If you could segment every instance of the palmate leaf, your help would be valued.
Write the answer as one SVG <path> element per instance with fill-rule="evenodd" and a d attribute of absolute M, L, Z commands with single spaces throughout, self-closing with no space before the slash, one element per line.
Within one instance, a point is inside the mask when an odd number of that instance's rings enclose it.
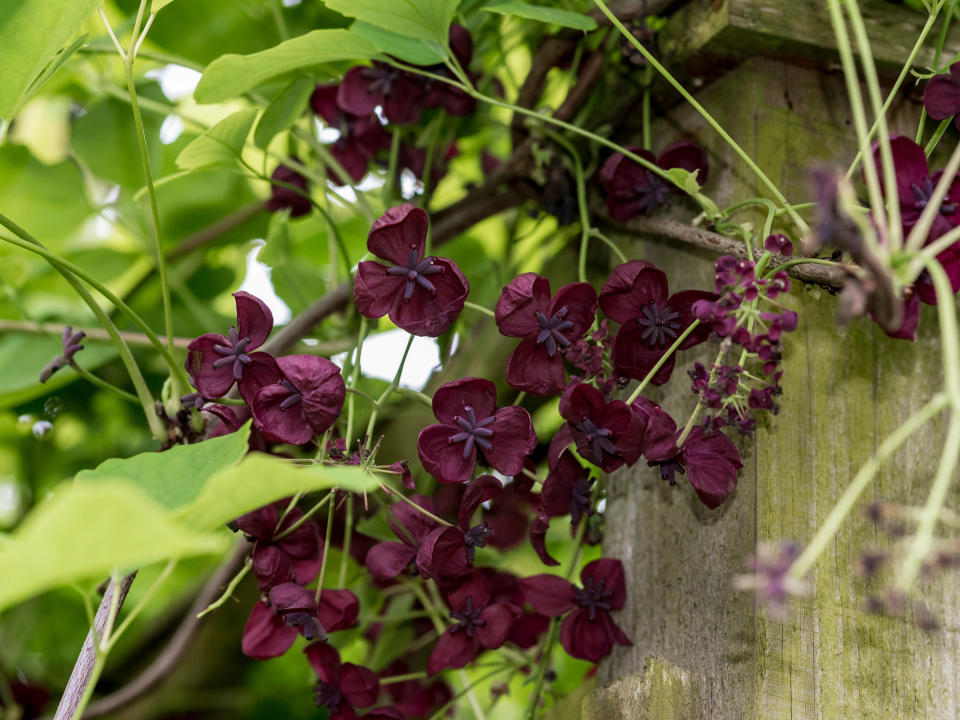
<path fill-rule="evenodd" d="M 446 46 L 448 37 L 449 28 L 460 0 L 322 0 L 327 7 L 348 17 L 354 18 L 388 30 L 393 33 Z"/>
<path fill-rule="evenodd" d="M 377 48 L 359 35 L 345 29 L 327 29 L 313 31 L 286 41 L 266 50 L 248 55 L 226 54 L 210 63 L 194 92 L 194 97 L 198 103 L 214 103 L 237 96 L 264 82 L 296 70 L 314 68 L 330 62 L 368 59 L 377 55 Z"/>
<path fill-rule="evenodd" d="M 249 108 L 234 113 L 223 119 L 187 145 L 178 156 L 176 162 L 178 167 L 183 170 L 193 170 L 212 167 L 233 167 L 241 156 L 243 148 L 257 115 L 257 110 Z"/>
<path fill-rule="evenodd" d="M 0 546 L 0 610 L 29 597 L 59 586 L 105 577 L 115 570 L 128 571 L 164 559 L 222 552 L 228 544 L 227 536 L 198 532 L 178 523 L 140 489 L 125 480 L 102 480 L 98 482 L 65 483 L 31 512 L 13 535 Z"/>
<path fill-rule="evenodd" d="M 292 81 L 266 108 L 257 125 L 254 135 L 255 144 L 262 149 L 266 149 L 273 137 L 290 126 L 306 111 L 308 102 L 314 87 L 313 79 L 304 75 Z"/>

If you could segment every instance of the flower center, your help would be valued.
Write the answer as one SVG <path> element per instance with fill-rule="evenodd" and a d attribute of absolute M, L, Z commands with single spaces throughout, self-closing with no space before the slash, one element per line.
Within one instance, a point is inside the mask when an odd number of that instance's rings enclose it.
<path fill-rule="evenodd" d="M 284 388 L 291 392 L 281 403 L 281 409 L 284 411 L 301 403 L 302 399 L 302 395 L 292 383 L 288 379 L 284 378 L 280 383 Z"/>
<path fill-rule="evenodd" d="M 317 706 L 326 706 L 329 710 L 331 714 L 338 714 L 340 705 L 343 700 L 343 695 L 339 688 L 333 685 L 320 681 L 315 685 L 315 702 Z"/>
<path fill-rule="evenodd" d="M 571 521 L 573 525 L 576 525 L 584 514 L 588 516 L 592 515 L 594 511 L 591 506 L 590 496 L 591 490 L 594 480 L 590 478 L 589 474 L 585 474 L 576 480 L 572 492 L 570 506 Z"/>
<path fill-rule="evenodd" d="M 492 448 L 489 438 L 493 437 L 493 431 L 488 427 L 495 422 L 495 416 L 490 416 L 478 421 L 474 409 L 468 405 L 464 405 L 465 416 L 455 416 L 454 421 L 463 431 L 448 438 L 448 444 L 464 443 L 463 454 L 463 459 L 468 461 L 475 445 L 483 450 L 488 451 Z"/>
<path fill-rule="evenodd" d="M 619 456 L 616 446 L 610 438 L 611 430 L 604 428 L 598 428 L 591 419 L 584 417 L 579 425 L 575 425 L 576 429 L 584 435 L 591 446 L 594 458 L 597 464 L 602 464 L 604 453 L 613 456 Z"/>
<path fill-rule="evenodd" d="M 385 98 L 390 96 L 393 84 L 400 75 L 399 71 L 390 68 L 378 67 L 364 68 L 361 72 L 362 77 L 370 81 L 366 91 L 370 94 L 380 94 Z"/>
<path fill-rule="evenodd" d="M 574 322 L 564 319 L 568 312 L 567 306 L 561 306 L 554 315 L 548 318 L 541 311 L 536 311 L 535 316 L 540 328 L 535 342 L 544 344 L 548 356 L 552 358 L 556 353 L 558 346 L 565 348 L 572 343 L 563 333 L 574 326 Z"/>
<path fill-rule="evenodd" d="M 585 583 L 584 588 L 575 590 L 574 601 L 578 606 L 589 610 L 589 620 L 594 621 L 596 616 L 597 610 L 610 611 L 611 606 L 607 599 L 613 596 L 613 591 L 605 590 L 606 579 L 602 578 L 595 582 L 593 578 L 588 578 Z"/>
<path fill-rule="evenodd" d="M 637 318 L 637 323 L 646 328 L 640 338 L 647 342 L 651 348 L 656 346 L 665 347 L 668 343 L 676 338 L 681 327 L 681 323 L 675 321 L 679 316 L 678 312 L 672 311 L 670 307 L 666 305 L 661 309 L 654 300 L 642 308 L 643 317 Z"/>
<path fill-rule="evenodd" d="M 234 380 L 242 379 L 243 367 L 252 363 L 249 355 L 245 352 L 251 341 L 250 337 L 239 338 L 236 328 L 231 327 L 228 333 L 229 339 L 227 345 L 215 344 L 214 349 L 217 354 L 224 356 L 212 362 L 215 370 L 232 363 Z"/>
<path fill-rule="evenodd" d="M 475 526 L 464 533 L 464 542 L 466 546 L 466 552 L 469 563 L 473 563 L 475 558 L 475 552 L 476 548 L 485 548 L 485 539 L 494 533 L 493 529 L 489 527 L 487 523 L 484 522 L 479 525 Z"/>
<path fill-rule="evenodd" d="M 296 628 L 302 628 L 302 633 L 306 640 L 311 641 L 315 639 L 326 640 L 327 636 L 326 632 L 322 625 L 312 612 L 306 609 L 300 608 L 288 608 L 277 611 L 286 626 Z"/>
<path fill-rule="evenodd" d="M 639 203 L 639 210 L 645 214 L 651 214 L 658 205 L 666 205 L 670 189 L 659 177 L 648 172 L 646 175 L 647 183 L 634 186 L 633 190 L 636 199 Z"/>
<path fill-rule="evenodd" d="M 671 486 L 676 485 L 675 473 L 685 474 L 685 469 L 678 459 L 676 458 L 659 463 L 660 471 L 661 478 L 668 481 Z M 652 466 L 658 464 L 654 462 L 647 463 Z"/>
<path fill-rule="evenodd" d="M 387 274 L 395 276 L 406 276 L 406 282 L 403 297 L 404 301 L 409 301 L 418 285 L 433 296 L 437 295 L 437 289 L 427 276 L 442 274 L 444 270 L 442 266 L 435 265 L 436 257 L 418 258 L 417 245 L 411 244 L 408 251 L 408 262 L 406 266 L 398 265 L 387 268 Z"/>
<path fill-rule="evenodd" d="M 928 175 L 920 184 L 916 183 L 911 185 L 911 190 L 914 196 L 914 207 L 918 209 L 924 209 L 930 200 L 934 190 L 932 179 Z M 943 215 L 952 215 L 956 210 L 956 206 L 948 203 L 942 203 L 938 212 Z"/>
<path fill-rule="evenodd" d="M 451 610 L 449 614 L 451 618 L 459 621 L 458 623 L 450 627 L 451 634 L 464 631 L 468 638 L 472 638 L 476 628 L 485 626 L 487 622 L 479 617 L 485 607 L 481 605 L 474 607 L 472 596 L 467 596 L 465 608 L 461 611 L 455 610 Z"/>

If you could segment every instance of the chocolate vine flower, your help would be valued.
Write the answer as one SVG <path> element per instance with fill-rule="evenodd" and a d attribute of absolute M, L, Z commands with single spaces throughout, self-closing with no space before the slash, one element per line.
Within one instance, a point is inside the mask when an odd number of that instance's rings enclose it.
<path fill-rule="evenodd" d="M 356 116 L 367 116 L 373 113 L 376 107 L 380 106 L 384 116 L 390 123 L 398 125 L 415 123 L 419 120 L 427 93 L 427 89 L 418 77 L 379 61 L 374 61 L 372 66 L 356 66 L 346 73 L 339 87 L 337 95 L 337 103 L 341 109 Z"/>
<path fill-rule="evenodd" d="M 402 542 L 385 541 L 374 545 L 367 553 L 365 564 L 373 579 L 379 582 L 387 582 L 394 579 L 411 567 L 417 557 L 418 551 L 426 536 L 437 527 L 437 522 L 405 502 L 399 502 L 390 508 L 389 524 L 394 533 Z M 429 512 L 435 514 L 436 510 L 432 499 L 423 495 L 412 495 L 409 500 Z"/>
<path fill-rule="evenodd" d="M 236 526 L 254 545 L 251 555 L 252 569 L 261 590 L 267 590 L 276 585 L 292 581 L 304 584 L 311 582 L 317 576 L 322 562 L 323 544 L 318 527 L 314 520 L 308 519 L 284 536 L 284 532 L 303 518 L 303 513 L 297 506 L 291 509 L 280 524 L 281 514 L 287 509 L 288 501 L 283 500 L 260 508 L 236 519 Z"/>
<path fill-rule="evenodd" d="M 694 320 L 693 305 L 700 300 L 714 301 L 718 297 L 712 293 L 694 290 L 684 291 L 670 295 L 666 275 L 649 262 L 634 260 L 616 267 L 601 290 L 599 304 L 606 314 L 621 325 L 614 341 L 613 358 L 617 371 L 627 377 L 643 380 L 672 344 Z M 685 350 L 703 342 L 710 336 L 710 326 L 700 325 L 680 344 L 678 350 Z M 675 353 L 671 353 L 650 381 L 653 385 L 662 385 L 670 379 L 675 363 Z"/>
<path fill-rule="evenodd" d="M 354 296 L 359 312 L 369 318 L 379 318 L 386 314 L 399 327 L 414 335 L 437 337 L 447 330 L 460 314 L 469 291 L 469 285 L 459 268 L 451 259 L 424 256 L 429 217 L 424 211 L 409 203 L 389 210 L 375 222 L 368 237 L 367 248 L 371 253 L 390 262 L 390 267 L 369 260 L 359 263 L 354 284 Z"/>
<path fill-rule="evenodd" d="M 500 603 L 490 603 L 490 587 L 477 573 L 447 596 L 450 617 L 457 622 L 447 628 L 439 639 L 431 654 L 427 664 L 427 673 L 429 677 L 447 668 L 460 668 L 471 662 L 484 649 L 495 649 L 501 647 L 506 640 L 515 618 L 514 614 L 508 606 Z"/>
<path fill-rule="evenodd" d="M 65 326 L 62 332 L 62 353 L 53 358 L 42 370 L 39 379 L 40 384 L 48 381 L 54 373 L 73 362 L 73 356 L 85 347 L 79 343 L 85 338 L 85 332 L 81 331 L 74 333 L 71 326 Z"/>
<path fill-rule="evenodd" d="M 320 679 L 315 686 L 315 701 L 318 707 L 327 707 L 329 720 L 354 720 L 358 717 L 355 708 L 368 707 L 376 702 L 380 690 L 379 679 L 370 669 L 351 663 L 341 663 L 338 651 L 325 643 L 312 643 L 305 650 L 308 660 Z"/>
<path fill-rule="evenodd" d="M 392 682 L 384 687 L 397 709 L 406 715 L 417 717 L 428 717 L 437 709 L 443 706 L 452 699 L 453 694 L 448 685 L 440 680 L 435 680 L 429 684 L 414 679 L 400 682 Z M 381 672 L 381 678 L 402 675 L 411 674 L 411 667 L 402 660 L 395 660 Z"/>
<path fill-rule="evenodd" d="M 277 362 L 284 376 L 280 383 L 262 387 L 252 398 L 251 405 L 256 426 L 271 441 L 301 445 L 327 430 L 336 422 L 344 405 L 346 390 L 340 368 L 326 358 L 310 355 L 292 355 L 279 358 Z"/>
<path fill-rule="evenodd" d="M 594 481 L 590 476 L 590 472 L 581 466 L 570 451 L 565 450 L 561 455 L 555 467 L 551 470 L 543 484 L 540 507 L 548 517 L 555 517 L 570 515 L 572 527 L 576 527 L 583 516 L 591 516 L 594 512 L 591 500 L 591 492 Z"/>
<path fill-rule="evenodd" d="M 218 334 L 205 334 L 192 341 L 188 346 L 188 353 L 185 365 L 193 385 L 205 398 L 219 398 L 227 394 L 236 382 L 242 395 L 248 402 L 259 388 L 282 381 L 283 375 L 275 359 L 270 354 L 263 352 L 252 352 L 266 341 L 273 327 L 273 319 L 271 311 L 263 301 L 244 290 L 233 293 L 237 311 L 237 326 L 229 329 L 228 337 Z"/>
<path fill-rule="evenodd" d="M 904 232 L 908 233 L 916 224 L 931 198 L 935 187 L 942 175 L 942 170 L 930 174 L 923 148 L 907 137 L 892 135 L 890 139 L 897 180 L 897 186 Z M 934 220 L 925 244 L 929 243 L 960 225 L 960 178 L 954 178 Z M 937 259 L 949 277 L 953 291 L 960 290 L 960 243 L 956 243 L 937 254 Z M 923 303 L 936 304 L 936 297 L 930 277 L 925 273 L 915 283 L 916 294 Z M 874 150 L 874 161 L 879 166 L 879 149 Z"/>
<path fill-rule="evenodd" d="M 324 590 L 318 605 L 314 598 L 314 592 L 294 583 L 285 583 L 271 587 L 266 603 L 259 601 L 254 605 L 243 632 L 242 649 L 244 654 L 255 659 L 265 660 L 282 655 L 291 647 L 298 633 L 310 641 L 316 640 L 325 641 L 328 633 L 353 627 L 358 617 L 359 603 L 355 595 L 349 590 Z"/>
<path fill-rule="evenodd" d="M 596 292 L 589 283 L 574 283 L 562 286 L 551 301 L 549 280 L 535 273 L 522 273 L 512 280 L 502 291 L 495 310 L 496 322 L 501 333 L 506 336 L 523 338 L 506 363 L 506 380 L 512 387 L 538 395 L 548 395 L 560 393 L 566 385 L 562 354 L 573 342 L 581 338 L 592 324 L 598 305 Z"/>
<path fill-rule="evenodd" d="M 650 215 L 659 205 L 667 205 L 674 186 L 620 153 L 615 153 L 607 159 L 600 172 L 606 195 L 606 203 L 612 219 L 623 223 L 638 214 Z M 689 142 L 677 142 L 666 149 L 656 158 L 650 151 L 629 147 L 632 152 L 664 169 L 681 168 L 691 172 L 699 171 L 697 179 L 701 186 L 707 179 L 708 163 L 705 151 L 696 144 Z"/>
<path fill-rule="evenodd" d="M 702 426 L 694 426 L 678 449 L 675 441 L 679 436 L 675 423 L 668 413 L 647 399 L 641 397 L 631 405 L 636 415 L 646 421 L 644 452 L 650 466 L 658 466 L 661 477 L 672 485 L 676 485 L 676 473 L 686 474 L 700 501 L 710 509 L 714 509 L 722 504 L 736 488 L 739 471 L 743 465 L 739 452 L 731 440 L 719 430 L 708 431 Z"/>
<path fill-rule="evenodd" d="M 441 483 L 460 483 L 471 479 L 477 461 L 490 466 L 505 475 L 512 476 L 521 472 L 524 460 L 536 447 L 536 437 L 529 414 L 525 409 L 514 406 L 496 409 L 496 387 L 491 381 L 478 378 L 467 378 L 442 385 L 434 394 L 432 404 L 435 415 L 440 422 L 422 429 L 418 437 L 418 453 L 425 469 Z"/>
<path fill-rule="evenodd" d="M 290 217 L 298 217 L 309 213 L 311 209 L 308 180 L 295 170 L 281 163 L 274 171 L 271 176 L 271 195 L 266 204 L 267 210 L 273 212 L 283 209 L 290 209 Z"/>
<path fill-rule="evenodd" d="M 625 605 L 626 594 L 622 563 L 615 559 L 600 559 L 587 564 L 581 571 L 582 588 L 554 575 L 543 574 L 521 579 L 519 584 L 525 598 L 538 613 L 550 617 L 566 616 L 561 627 L 561 643 L 571 657 L 597 662 L 612 651 L 614 643 L 630 647 L 633 643 L 614 622 L 610 613 L 621 609 Z"/>
<path fill-rule="evenodd" d="M 960 112 L 960 63 L 955 63 L 950 66 L 948 74 L 938 74 L 929 79 L 923 93 L 922 100 L 929 116 L 936 120 L 943 120 Z M 960 130 L 960 118 L 954 118 L 954 125 Z"/>
<path fill-rule="evenodd" d="M 627 404 L 621 400 L 606 401 L 598 389 L 586 383 L 580 383 L 570 387 L 561 398 L 559 410 L 562 417 L 566 420 L 573 440 L 581 457 L 593 463 L 607 472 L 611 472 L 625 464 L 632 465 L 640 458 L 643 445 L 644 429 Z"/>
<path fill-rule="evenodd" d="M 428 78 L 425 82 L 428 93 L 424 103 L 427 108 L 441 107 L 448 113 L 455 116 L 465 116 L 471 114 L 476 108 L 476 100 L 465 92 L 450 84 Z M 468 72 L 473 56 L 473 41 L 468 30 L 457 23 L 452 23 L 449 32 L 449 47 L 460 66 L 470 77 L 472 83 L 478 77 Z M 432 73 L 454 79 L 453 73 L 442 63 L 429 68 Z"/>
<path fill-rule="evenodd" d="M 341 109 L 337 104 L 338 85 L 317 85 L 311 96 L 310 103 L 312 110 L 324 119 L 328 126 L 340 132 L 340 137 L 328 146 L 331 154 L 343 167 L 355 183 L 359 182 L 367 172 L 369 162 L 380 152 L 387 149 L 390 143 L 389 136 L 383 128 L 378 118 L 373 113 L 362 116 L 354 115 Z M 343 180 L 332 169 L 328 174 L 331 180 L 337 184 L 343 184 Z"/>
<path fill-rule="evenodd" d="M 474 564 L 476 549 L 485 547 L 487 538 L 494 532 L 485 521 L 471 527 L 471 519 L 481 504 L 498 496 L 504 490 L 501 482 L 493 476 L 482 475 L 466 485 L 459 510 L 457 526 L 443 526 L 433 529 L 425 536 L 417 553 L 417 567 L 421 576 L 425 578 L 433 578 L 442 585 L 449 585 L 470 572 Z"/>

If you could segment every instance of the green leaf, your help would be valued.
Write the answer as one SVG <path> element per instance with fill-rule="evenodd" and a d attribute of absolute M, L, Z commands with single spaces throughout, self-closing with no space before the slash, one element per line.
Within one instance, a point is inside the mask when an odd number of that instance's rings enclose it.
<path fill-rule="evenodd" d="M 367 40 L 348 30 L 340 29 L 314 30 L 306 34 L 286 41 L 267 50 L 247 55 L 226 54 L 211 62 L 204 73 L 194 93 L 195 100 L 199 103 L 214 103 L 237 96 L 268 80 L 295 70 L 311 68 L 335 61 L 368 59 L 377 55 L 377 49 Z"/>
<path fill-rule="evenodd" d="M 25 94 L 25 98 L 32 97 L 51 77 L 82 47 L 86 44 L 89 38 L 89 34 L 83 34 L 77 38 L 70 44 L 58 51 L 54 58 L 50 61 L 39 75 L 33 79 Z M 23 102 L 24 98 L 20 100 Z"/>
<path fill-rule="evenodd" d="M 0 610 L 34 595 L 59 586 L 89 579 L 103 578 L 116 569 L 125 571 L 168 558 L 223 552 L 226 546 L 225 536 L 196 532 L 176 523 L 139 489 L 121 480 L 92 483 L 64 483 L 30 513 L 9 541 L 0 546 Z"/>
<path fill-rule="evenodd" d="M 366 39 L 383 52 L 412 64 L 427 66 L 443 62 L 446 56 L 446 52 L 441 45 L 400 35 L 389 30 L 366 22 L 356 21 L 351 26 L 351 30 Z"/>
<path fill-rule="evenodd" d="M 598 27 L 596 21 L 588 16 L 575 12 L 557 8 L 542 6 L 511 0 L 497 0 L 497 2 L 489 4 L 481 9 L 487 12 L 513 16 L 585 31 L 591 31 Z"/>
<path fill-rule="evenodd" d="M 305 76 L 301 76 L 288 85 L 270 104 L 266 109 L 258 122 L 254 135 L 256 146 L 265 149 L 276 134 L 290 127 L 305 110 L 314 87 L 314 82 L 312 78 Z"/>
<path fill-rule="evenodd" d="M 173 2 L 175 0 L 153 0 L 151 7 L 151 12 L 156 13 L 160 11 L 160 10 Z"/>
<path fill-rule="evenodd" d="M 699 170 L 691 172 L 682 168 L 673 168 L 666 171 L 669 178 L 677 187 L 690 195 L 696 195 L 700 190 L 700 186 L 697 181 Z"/>
<path fill-rule="evenodd" d="M 242 150 L 257 114 L 257 110 L 250 108 L 235 112 L 222 120 L 187 145 L 176 158 L 177 166 L 184 170 L 223 166 L 233 167 L 241 156 Z"/>
<path fill-rule="evenodd" d="M 323 0 L 326 6 L 342 14 L 411 38 L 437 43 L 445 47 L 448 41 L 449 26 L 456 12 L 460 0 Z"/>
<path fill-rule="evenodd" d="M 376 477 L 363 471 L 358 467 L 316 465 L 307 467 L 299 467 L 282 459 L 253 452 L 239 464 L 216 473 L 206 484 L 200 494 L 188 505 L 173 514 L 189 526 L 198 529 L 212 529 L 256 508 L 297 493 L 338 487 L 355 492 L 371 491 L 379 486 Z"/>
<path fill-rule="evenodd" d="M 0 117 L 9 120 L 25 98 L 27 90 L 55 57 L 58 51 L 77 35 L 81 25 L 88 15 L 99 6 L 102 0 L 0 0 Z"/>
<path fill-rule="evenodd" d="M 232 433 L 191 445 L 178 445 L 162 453 L 154 452 L 142 453 L 129 458 L 110 458 L 92 470 L 84 470 L 77 474 L 76 479 L 85 482 L 122 478 L 138 486 L 163 507 L 169 510 L 175 510 L 195 500 L 200 494 L 208 480 L 216 473 L 239 462 L 247 452 L 250 422 Z"/>

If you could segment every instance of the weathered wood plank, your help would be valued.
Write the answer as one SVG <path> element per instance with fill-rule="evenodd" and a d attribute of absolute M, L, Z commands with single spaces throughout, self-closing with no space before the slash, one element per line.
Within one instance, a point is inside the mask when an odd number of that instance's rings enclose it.
<path fill-rule="evenodd" d="M 619 649 L 601 668 L 601 683 L 642 673 L 647 657 L 656 656 L 698 679 L 698 691 L 684 696 L 685 718 L 800 720 L 810 718 L 960 718 L 957 660 L 960 640 L 956 625 L 960 588 L 947 580 L 924 588 L 924 599 L 947 625 L 939 634 L 927 636 L 906 621 L 864 614 L 857 608 L 869 589 L 852 571 L 862 548 L 887 542 L 860 513 L 846 521 L 833 548 L 821 558 L 812 577 L 811 592 L 787 623 L 775 623 L 755 614 L 751 597 L 734 591 L 730 581 L 759 541 L 808 541 L 860 465 L 891 430 L 925 402 L 941 378 L 935 313 L 925 311 L 916 345 L 888 339 L 871 322 L 861 319 L 845 330 L 834 325 L 835 299 L 796 287 L 786 301 L 800 313 L 800 328 L 786 339 L 782 411 L 751 440 L 741 443 L 745 464 L 736 494 L 717 512 L 702 508 L 689 487 L 669 488 L 645 465 L 612 477 L 607 514 L 606 552 L 625 561 L 629 602 L 619 619 L 635 642 L 634 647 Z M 808 168 L 812 162 L 848 163 L 855 151 L 841 78 L 757 57 L 701 91 L 698 98 L 795 203 L 810 199 Z M 712 163 L 708 191 L 723 204 L 761 194 L 759 183 L 690 108 L 675 108 L 654 131 L 656 150 L 682 137 L 694 138 L 706 147 Z M 917 435 L 897 454 L 866 495 L 901 502 L 922 503 L 935 465 L 943 428 L 936 422 Z M 623 235 L 631 256 L 652 261 L 666 270 L 672 291 L 712 285 L 712 256 L 695 248 Z M 675 417 L 685 418 L 695 400 L 682 374 L 695 360 L 711 363 L 717 348 L 709 345 L 681 355 L 668 393 L 657 397 Z M 609 697 L 599 691 L 584 702 L 584 717 L 609 717 Z M 899 117 L 916 116 L 916 107 L 899 108 Z M 949 505 L 957 507 L 960 493 L 954 488 Z"/>

